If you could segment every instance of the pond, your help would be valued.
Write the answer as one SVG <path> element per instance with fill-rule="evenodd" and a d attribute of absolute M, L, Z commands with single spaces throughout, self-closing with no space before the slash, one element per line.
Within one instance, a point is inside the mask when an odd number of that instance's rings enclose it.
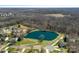
<path fill-rule="evenodd" d="M 45 40 L 53 40 L 59 36 L 60 35 L 55 32 L 47 31 L 35 31 L 24 35 L 24 38 L 28 38 L 40 40 L 42 39 Z"/>

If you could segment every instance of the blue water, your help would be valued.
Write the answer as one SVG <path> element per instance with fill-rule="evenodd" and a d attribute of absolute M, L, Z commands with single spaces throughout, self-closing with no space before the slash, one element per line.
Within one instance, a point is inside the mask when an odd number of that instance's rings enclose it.
<path fill-rule="evenodd" d="M 58 34 L 54 32 L 46 31 L 36 31 L 29 33 L 24 36 L 24 38 L 28 38 L 40 40 L 40 39 L 47 40 L 55 40 L 53 39 L 57 38 Z"/>

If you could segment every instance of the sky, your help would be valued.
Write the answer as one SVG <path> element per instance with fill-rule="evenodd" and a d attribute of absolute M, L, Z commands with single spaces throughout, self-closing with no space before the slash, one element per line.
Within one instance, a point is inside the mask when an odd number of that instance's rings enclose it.
<path fill-rule="evenodd" d="M 12 7 L 17 6 L 15 7 L 19 6 L 24 7 L 28 6 L 26 7 L 32 7 L 30 6 L 35 7 L 59 7 L 60 6 L 65 7 L 63 6 L 72 7 L 73 6 L 78 7 L 79 5 L 79 0 L 0 0 L 0 7 L 9 6 L 10 7 L 14 6 Z"/>

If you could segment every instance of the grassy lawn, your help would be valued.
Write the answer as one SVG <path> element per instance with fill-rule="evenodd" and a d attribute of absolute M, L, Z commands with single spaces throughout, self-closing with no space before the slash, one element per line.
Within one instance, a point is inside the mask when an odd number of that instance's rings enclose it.
<path fill-rule="evenodd" d="M 8 51 L 11 52 L 18 50 L 15 48 L 9 48 Z"/>
<path fill-rule="evenodd" d="M 41 43 L 39 40 L 31 39 L 23 39 L 22 41 L 16 42 L 15 46 L 16 45 L 23 45 L 28 44 L 37 45 L 41 45 L 45 46 L 49 44 L 49 43 L 53 43 L 53 41 L 49 41 L 43 40 Z M 58 45 L 57 43 L 55 46 Z"/>
<path fill-rule="evenodd" d="M 18 45 L 29 44 L 35 44 L 35 42 L 31 40 L 27 39 L 25 39 L 23 40 L 18 42 L 14 45 Z"/>

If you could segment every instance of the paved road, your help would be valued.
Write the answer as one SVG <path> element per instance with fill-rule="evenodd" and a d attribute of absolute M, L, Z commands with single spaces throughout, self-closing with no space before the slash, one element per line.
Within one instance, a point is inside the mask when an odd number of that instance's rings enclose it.
<path fill-rule="evenodd" d="M 2 46 L 0 49 L 0 51 L 8 46 L 10 43 L 6 43 L 8 44 Z"/>

